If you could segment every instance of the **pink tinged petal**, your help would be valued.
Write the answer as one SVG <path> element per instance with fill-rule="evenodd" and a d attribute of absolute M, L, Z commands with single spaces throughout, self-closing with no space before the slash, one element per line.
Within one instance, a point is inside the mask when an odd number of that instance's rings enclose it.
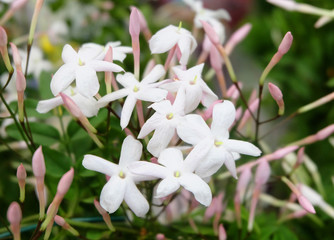
<path fill-rule="evenodd" d="M 183 121 L 180 122 L 177 127 L 177 133 L 180 138 L 185 142 L 194 145 L 198 144 L 200 142 L 207 137 L 211 137 L 211 133 L 210 129 L 205 122 L 201 116 L 196 114 L 189 114 L 184 117 Z"/>
<path fill-rule="evenodd" d="M 161 152 L 161 153 L 158 160 L 159 163 L 165 166 L 169 169 L 173 171 L 176 170 L 180 171 L 183 165 L 183 157 L 182 153 L 179 149 L 173 148 L 168 148 Z"/>
<path fill-rule="evenodd" d="M 178 179 L 173 176 L 163 179 L 160 183 L 159 183 L 156 190 L 156 194 L 155 198 L 160 198 L 165 197 L 178 190 L 180 186 Z"/>
<path fill-rule="evenodd" d="M 61 97 L 60 96 L 46 100 L 39 101 L 37 107 L 36 106 L 36 111 L 40 113 L 45 113 L 58 106 L 63 104 L 63 101 Z"/>
<path fill-rule="evenodd" d="M 76 72 L 75 74 L 75 70 L 76 66 L 72 64 L 63 64 L 54 75 L 51 81 L 50 87 L 52 92 L 54 96 L 58 95 L 59 93 L 60 92 L 66 89 L 72 82 L 75 78 Z"/>
<path fill-rule="evenodd" d="M 121 115 L 121 123 L 120 123 L 123 130 L 128 125 L 131 117 L 131 115 L 135 106 L 137 100 L 134 96 L 130 94 L 126 99 L 124 103 Z"/>
<path fill-rule="evenodd" d="M 119 166 L 111 162 L 99 157 L 93 155 L 87 154 L 89 155 L 85 155 L 83 160 L 82 165 L 87 169 L 99 172 L 108 176 L 117 175 L 119 170 Z"/>
<path fill-rule="evenodd" d="M 177 32 L 177 27 L 170 25 L 160 30 L 152 36 L 152 37 L 149 41 L 149 45 L 150 49 L 153 54 L 158 53 L 162 53 L 166 52 L 172 48 L 178 42 L 181 35 Z"/>
<path fill-rule="evenodd" d="M 228 101 L 229 100 L 224 100 L 224 102 L 215 105 L 213 111 L 211 129 L 212 133 L 216 136 L 219 136 L 224 138 L 228 138 L 229 135 L 227 131 L 228 129 L 233 123 L 235 119 L 236 112 L 235 107 L 232 102 Z"/>
<path fill-rule="evenodd" d="M 66 44 L 63 49 L 62 54 L 62 58 L 65 64 L 68 63 L 73 63 L 77 64 L 79 61 L 78 53 L 68 44 Z"/>
<path fill-rule="evenodd" d="M 134 212 L 136 216 L 140 217 L 144 217 L 148 211 L 149 209 L 149 205 L 147 201 L 140 191 L 138 189 L 133 181 L 129 180 L 128 179 L 124 198 L 124 200 L 132 211 Z"/>
<path fill-rule="evenodd" d="M 265 160 L 263 160 L 258 166 L 255 175 L 255 183 L 260 186 L 264 184 L 268 181 L 269 177 L 270 177 L 271 171 L 269 163 Z"/>
<path fill-rule="evenodd" d="M 170 172 L 167 168 L 160 165 L 156 163 L 154 163 L 143 161 L 136 161 L 138 162 L 134 162 L 129 165 L 128 168 L 132 174 L 137 175 L 153 177 L 154 179 L 161 178 L 166 178 Z"/>
<path fill-rule="evenodd" d="M 108 182 L 105 185 L 102 190 L 100 197 L 100 203 L 103 208 L 108 212 L 110 213 L 114 213 L 120 206 L 124 198 L 124 197 L 126 190 L 127 184 L 127 180 L 125 179 L 120 178 L 117 176 L 112 176 Z"/>
<path fill-rule="evenodd" d="M 108 104 L 108 103 L 124 97 L 128 95 L 131 90 L 124 88 L 108 94 L 103 97 L 102 98 L 98 100 L 98 106 L 101 107 L 102 107 Z"/>
<path fill-rule="evenodd" d="M 154 130 L 164 122 L 162 121 L 166 118 L 165 117 L 157 113 L 154 113 L 145 123 L 141 129 L 139 134 L 138 137 L 140 139 L 144 138 L 146 136 L 151 132 Z"/>
<path fill-rule="evenodd" d="M 186 89 L 186 98 L 185 109 L 185 113 L 187 113 L 191 112 L 197 108 L 202 98 L 202 90 L 199 85 L 196 85 L 192 86 L 188 86 Z"/>
<path fill-rule="evenodd" d="M 157 128 L 154 133 L 147 146 L 148 151 L 154 156 L 157 157 L 159 156 L 160 152 L 164 150 L 168 145 L 175 133 L 175 127 L 170 125 L 171 124 L 163 124 L 165 125 L 161 125 L 161 127 Z"/>
<path fill-rule="evenodd" d="M 116 64 L 106 61 L 98 60 L 94 60 L 87 63 L 87 66 L 91 67 L 93 69 L 98 72 L 102 71 L 107 72 L 119 72 L 124 71 L 124 69 Z"/>
<path fill-rule="evenodd" d="M 84 96 L 86 97 L 90 97 L 94 96 L 98 93 L 100 85 L 95 71 L 91 68 L 87 66 L 81 66 L 76 69 L 76 85 L 79 93 Z"/>
<path fill-rule="evenodd" d="M 231 155 L 227 157 L 224 163 L 226 167 L 231 174 L 235 179 L 237 179 L 237 175 L 235 162 L 232 155 Z"/>
<path fill-rule="evenodd" d="M 194 148 L 188 155 L 184 161 L 184 168 L 189 172 L 194 172 L 195 170 L 202 161 L 206 159 L 205 158 L 211 149 L 212 145 L 212 139 L 208 138 L 204 138 L 204 140 L 203 140 L 197 144 Z"/>
<path fill-rule="evenodd" d="M 142 84 L 146 84 L 153 83 L 157 81 L 162 77 L 164 76 L 165 72 L 165 71 L 164 67 L 160 64 L 158 65 L 156 65 L 151 71 L 141 82 Z"/>
<path fill-rule="evenodd" d="M 195 198 L 197 201 L 205 206 L 209 206 L 212 200 L 212 195 L 210 187 L 198 176 L 196 174 L 188 173 L 180 176 L 179 181 L 182 186 L 187 190 L 193 193 Z"/>
<path fill-rule="evenodd" d="M 312 204 L 311 203 L 305 196 L 301 195 L 298 197 L 298 201 L 301 206 L 308 212 L 313 214 L 317 213 L 316 212 Z"/>
<path fill-rule="evenodd" d="M 135 161 L 139 161 L 142 153 L 142 145 L 139 141 L 135 139 L 130 135 L 128 136 L 127 136 L 123 142 L 120 156 L 119 165 L 119 166 L 124 167 L 125 167 L 130 164 L 130 163 Z"/>
<path fill-rule="evenodd" d="M 131 91 L 133 87 L 137 85 L 139 86 L 139 82 L 134 76 L 132 73 L 126 73 L 124 74 L 118 74 L 116 78 L 117 82 L 119 82 L 123 87 L 127 88 L 131 88 Z"/>
<path fill-rule="evenodd" d="M 235 152 L 252 156 L 258 156 L 261 154 L 261 150 L 254 145 L 248 142 L 237 140 L 232 140 L 228 139 L 230 140 L 225 140 L 223 143 L 224 146 L 228 151 Z"/>
<path fill-rule="evenodd" d="M 158 102 L 166 98 L 168 93 L 168 91 L 162 89 L 156 88 L 145 88 L 144 90 L 140 90 L 137 93 L 136 97 L 141 100 L 151 102 Z"/>

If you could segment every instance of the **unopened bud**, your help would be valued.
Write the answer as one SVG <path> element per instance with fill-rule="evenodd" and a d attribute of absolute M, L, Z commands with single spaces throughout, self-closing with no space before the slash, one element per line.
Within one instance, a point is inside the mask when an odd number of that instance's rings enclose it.
<path fill-rule="evenodd" d="M 67 95 L 63 93 L 59 93 L 63 101 L 63 103 L 67 109 L 74 117 L 79 119 L 83 117 L 84 116 L 82 112 L 75 102 L 68 96 Z"/>
<path fill-rule="evenodd" d="M 270 166 L 268 162 L 264 160 L 258 166 L 255 175 L 255 183 L 260 186 L 266 183 L 268 180 L 270 176 L 271 172 Z"/>
<path fill-rule="evenodd" d="M 11 3 L 10 8 L 14 11 L 15 11 L 19 9 L 25 5 L 28 1 L 29 0 L 15 0 Z"/>
<path fill-rule="evenodd" d="M 17 169 L 17 173 L 16 174 L 18 181 L 20 192 L 20 202 L 24 202 L 25 198 L 25 182 L 27 175 L 26 171 L 22 163 L 21 163 Z"/>
<path fill-rule="evenodd" d="M 206 22 L 201 20 L 200 22 L 202 23 L 203 27 L 204 30 L 207 35 L 212 43 L 215 45 L 219 45 L 220 44 L 219 37 L 215 30 L 214 29 L 210 24 Z"/>
<path fill-rule="evenodd" d="M 8 39 L 7 34 L 4 28 L 0 26 L 0 48 L 7 47 Z"/>
<path fill-rule="evenodd" d="M 332 134 L 333 134 L 334 130 L 334 124 L 332 124 L 330 125 L 316 133 L 316 137 L 317 135 L 318 140 L 322 140 L 326 138 Z"/>
<path fill-rule="evenodd" d="M 269 91 L 271 95 L 276 102 L 279 108 L 278 115 L 280 115 L 280 116 L 284 114 L 285 107 L 283 99 L 283 95 L 280 89 L 275 85 L 271 83 L 268 83 L 268 85 Z"/>
<path fill-rule="evenodd" d="M 112 232 L 116 230 L 115 229 L 112 224 L 111 221 L 110 216 L 105 209 L 103 209 L 99 202 L 95 198 L 94 200 L 94 204 L 96 208 L 103 218 L 105 222 L 108 227 Z"/>
<path fill-rule="evenodd" d="M 137 8 L 133 7 L 131 11 L 130 17 L 129 30 L 130 34 L 132 38 L 137 37 L 139 36 L 140 32 L 140 19 L 139 14 Z"/>
<path fill-rule="evenodd" d="M 241 27 L 236 31 L 232 34 L 225 46 L 225 47 L 227 54 L 230 54 L 236 45 L 240 43 L 248 34 L 250 31 L 252 27 L 252 26 L 249 22 Z"/>
<path fill-rule="evenodd" d="M 274 159 L 278 159 L 282 158 L 288 154 L 298 149 L 300 147 L 296 146 L 286 146 L 288 147 L 281 148 L 277 150 L 272 154 L 271 153 L 271 158 Z"/>
<path fill-rule="evenodd" d="M 303 208 L 308 212 L 313 214 L 317 213 L 316 212 L 312 204 L 311 203 L 305 196 L 301 195 L 298 197 L 298 201 Z"/>
<path fill-rule="evenodd" d="M 293 41 L 293 37 L 291 33 L 292 32 L 287 32 L 284 37 L 279 46 L 278 51 L 279 52 L 283 55 L 287 53 L 289 50 L 291 46 Z"/>
<path fill-rule="evenodd" d="M 65 219 L 58 215 L 57 214 L 54 218 L 54 220 L 56 223 L 56 224 L 60 226 L 64 229 L 68 231 L 73 235 L 75 236 L 79 236 L 80 235 L 78 231 L 76 230 L 67 223 Z"/>
<path fill-rule="evenodd" d="M 20 223 L 22 219 L 22 212 L 20 207 L 18 203 L 16 202 L 12 202 L 9 207 L 7 211 L 7 218 L 10 224 L 10 227 L 13 235 L 13 239 L 16 240 L 20 240 Z"/>
<path fill-rule="evenodd" d="M 64 196 L 66 194 L 70 187 L 72 183 L 74 175 L 74 169 L 72 168 L 62 176 L 58 184 L 57 189 L 57 194 L 61 194 L 59 195 Z"/>
<path fill-rule="evenodd" d="M 45 168 L 45 163 L 43 154 L 42 150 L 42 146 L 40 146 L 35 152 L 32 159 L 32 165 L 33 173 L 35 177 L 43 177 L 43 179 L 46 171 Z"/>
<path fill-rule="evenodd" d="M 21 70 L 22 72 L 22 68 L 21 64 L 22 64 L 21 58 L 16 45 L 14 43 L 10 43 L 10 44 L 13 54 L 14 63 L 17 71 Z"/>
<path fill-rule="evenodd" d="M 219 240 L 226 240 L 227 238 L 226 230 L 225 229 L 223 226 L 223 224 L 220 224 L 219 226 L 219 230 L 218 237 L 219 235 Z"/>

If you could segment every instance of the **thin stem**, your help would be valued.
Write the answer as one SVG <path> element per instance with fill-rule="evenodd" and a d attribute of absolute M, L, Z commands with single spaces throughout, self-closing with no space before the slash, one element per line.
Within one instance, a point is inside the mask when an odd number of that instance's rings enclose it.
<path fill-rule="evenodd" d="M 259 125 L 267 123 L 275 120 L 279 118 L 280 117 L 282 116 L 278 114 L 274 117 L 269 119 L 258 123 Z"/>
<path fill-rule="evenodd" d="M 30 56 L 32 44 L 28 43 L 27 48 L 27 55 L 26 62 L 25 75 L 24 73 L 25 77 L 26 78 L 27 78 L 28 70 L 28 68 Z"/>
<path fill-rule="evenodd" d="M 10 82 L 11 79 L 13 75 L 14 71 L 10 72 L 9 73 L 8 78 L 4 86 L 1 90 L 2 93 L 6 88 Z"/>
<path fill-rule="evenodd" d="M 255 141 L 257 141 L 259 132 L 260 113 L 261 109 L 262 96 L 263 88 L 263 83 L 262 85 L 260 81 L 259 88 L 259 92 L 258 99 L 259 97 L 258 107 L 256 121 L 255 139 Z"/>

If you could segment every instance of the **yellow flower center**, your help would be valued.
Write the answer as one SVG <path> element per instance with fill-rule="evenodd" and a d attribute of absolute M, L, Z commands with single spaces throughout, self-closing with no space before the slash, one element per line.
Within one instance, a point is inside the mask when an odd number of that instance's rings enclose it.
<path fill-rule="evenodd" d="M 197 81 L 197 74 L 191 82 L 190 80 L 190 83 L 191 85 L 195 85 Z"/>
<path fill-rule="evenodd" d="M 79 57 L 79 64 L 80 66 L 84 66 L 85 64 Z"/>
<path fill-rule="evenodd" d="M 135 86 L 134 85 L 133 92 L 138 92 L 139 91 L 139 87 Z"/>
<path fill-rule="evenodd" d="M 177 30 L 179 34 L 181 27 L 182 29 L 182 21 L 179 22 L 178 30 Z"/>
<path fill-rule="evenodd" d="M 126 177 L 125 173 L 121 170 L 119 173 L 119 177 L 123 179 Z"/>
<path fill-rule="evenodd" d="M 180 171 L 175 171 L 174 173 L 174 177 L 179 178 L 181 175 Z"/>
<path fill-rule="evenodd" d="M 220 147 L 223 143 L 224 142 L 220 141 L 215 140 L 214 144 L 216 147 Z"/>
<path fill-rule="evenodd" d="M 166 115 L 166 117 L 169 121 L 170 120 L 174 117 L 174 114 L 172 113 L 170 113 Z"/>

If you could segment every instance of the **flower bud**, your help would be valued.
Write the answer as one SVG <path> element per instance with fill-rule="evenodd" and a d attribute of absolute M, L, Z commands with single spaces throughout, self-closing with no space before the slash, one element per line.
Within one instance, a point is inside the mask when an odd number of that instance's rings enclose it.
<path fill-rule="evenodd" d="M 0 48 L 7 47 L 8 39 L 7 34 L 5 30 L 1 25 L 0 28 Z"/>
<path fill-rule="evenodd" d="M 201 20 L 200 22 L 202 23 L 203 27 L 204 30 L 207 35 L 212 43 L 215 45 L 219 45 L 220 44 L 219 37 L 215 30 L 214 29 L 210 24 L 206 22 Z"/>
<path fill-rule="evenodd" d="M 83 113 L 77 105 L 70 97 L 63 93 L 59 93 L 67 110 L 76 118 L 80 119 L 80 118 L 84 117 Z"/>
<path fill-rule="evenodd" d="M 65 219 L 58 215 L 57 214 L 54 218 L 54 220 L 56 223 L 56 224 L 60 226 L 64 229 L 68 231 L 73 235 L 75 236 L 79 236 L 80 235 L 78 231 L 76 230 L 67 223 Z"/>
<path fill-rule="evenodd" d="M 318 140 L 322 140 L 326 138 L 332 134 L 333 134 L 334 130 L 334 124 L 332 124 L 323 129 L 317 132 L 316 135 Z"/>
<path fill-rule="evenodd" d="M 66 194 L 70 187 L 72 183 L 74 175 L 74 170 L 72 167 L 68 172 L 63 175 L 60 180 L 57 187 L 57 194 L 64 196 Z"/>
<path fill-rule="evenodd" d="M 289 50 L 292 44 L 293 40 L 293 36 L 292 36 L 291 32 L 287 32 L 284 37 L 279 46 L 278 51 L 280 53 L 283 55 L 287 53 Z"/>
<path fill-rule="evenodd" d="M 270 176 L 271 172 L 270 166 L 267 161 L 263 160 L 258 166 L 255 175 L 255 184 L 260 186 L 266 183 L 268 180 Z"/>
<path fill-rule="evenodd" d="M 314 214 L 316 213 L 314 208 L 312 204 L 310 202 L 305 196 L 301 195 L 298 198 L 298 200 L 301 206 L 308 212 Z"/>
<path fill-rule="evenodd" d="M 22 64 L 21 57 L 18 51 L 17 47 L 14 43 L 10 43 L 10 44 L 13 54 L 14 63 L 17 71 L 21 70 L 20 71 L 22 72 L 22 66 L 21 66 Z"/>
<path fill-rule="evenodd" d="M 19 9 L 25 5 L 28 1 L 29 0 L 15 0 L 11 3 L 10 8 L 14 11 L 15 11 Z"/>
<path fill-rule="evenodd" d="M 236 45 L 240 43 L 248 34 L 250 31 L 252 27 L 253 26 L 249 23 L 247 23 L 234 32 L 229 39 L 225 46 L 225 47 L 227 54 L 230 54 Z"/>
<path fill-rule="evenodd" d="M 157 240 L 165 240 L 166 239 L 164 234 L 160 233 L 158 233 L 155 238 Z"/>
<path fill-rule="evenodd" d="M 35 177 L 44 177 L 46 171 L 45 167 L 45 163 L 43 154 L 42 150 L 42 146 L 40 146 L 35 152 L 32 159 L 32 165 L 33 173 Z"/>
<path fill-rule="evenodd" d="M 110 216 L 105 209 L 103 209 L 99 202 L 95 198 L 94 200 L 94 204 L 96 208 L 103 218 L 105 222 L 108 227 L 112 232 L 116 230 L 115 229 L 112 224 L 111 221 Z"/>
<path fill-rule="evenodd" d="M 296 146 L 289 146 L 276 150 L 272 155 L 271 153 L 271 158 L 274 159 L 278 159 L 282 158 L 288 154 L 298 149 L 300 147 Z"/>
<path fill-rule="evenodd" d="M 220 224 L 219 226 L 219 230 L 218 237 L 219 235 L 219 240 L 226 240 L 227 238 L 226 230 L 225 229 L 223 226 L 223 224 Z"/>
<path fill-rule="evenodd" d="M 280 116 L 284 114 L 285 106 L 284 107 L 283 95 L 280 89 L 275 85 L 271 83 L 268 83 L 268 85 L 269 91 L 271 95 L 276 102 L 279 108 L 278 115 L 280 115 Z"/>
<path fill-rule="evenodd" d="M 20 202 L 24 202 L 25 198 L 25 182 L 27 175 L 26 171 L 22 163 L 21 163 L 17 169 L 17 173 L 16 175 L 17 177 L 20 190 Z"/>
<path fill-rule="evenodd" d="M 13 235 L 13 239 L 16 240 L 20 240 L 20 223 L 22 219 L 22 212 L 20 207 L 18 203 L 16 202 L 12 202 L 9 207 L 7 211 L 7 218 L 10 224 L 10 227 Z"/>
<path fill-rule="evenodd" d="M 130 16 L 129 31 L 132 38 L 137 37 L 135 38 L 139 37 L 140 31 L 140 19 L 139 14 L 137 8 L 133 7 L 132 8 Z"/>

